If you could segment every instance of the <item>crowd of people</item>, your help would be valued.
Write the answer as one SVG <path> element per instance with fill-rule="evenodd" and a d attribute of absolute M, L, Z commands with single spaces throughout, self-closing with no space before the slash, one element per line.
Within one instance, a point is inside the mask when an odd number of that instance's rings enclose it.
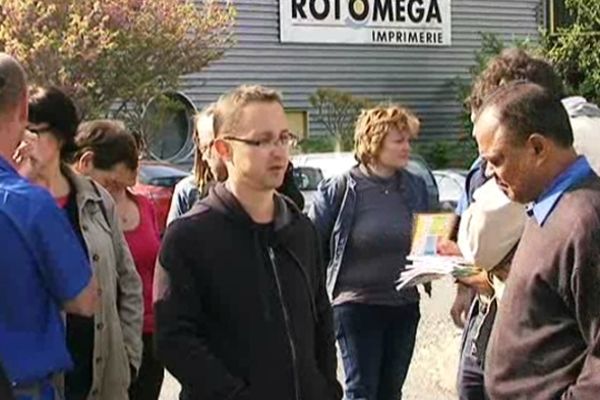
<path fill-rule="evenodd" d="M 414 286 L 397 291 L 394 284 L 410 253 L 414 215 L 432 210 L 424 181 L 405 168 L 421 121 L 411 110 L 394 103 L 363 109 L 355 123 L 355 166 L 344 174 L 322 181 L 308 213 L 303 214 L 303 197 L 294 184 L 290 153 L 297 139 L 289 127 L 280 93 L 259 85 L 243 85 L 224 94 L 196 116 L 194 139 L 196 148 L 193 174 L 176 185 L 164 237 L 160 236 L 151 202 L 130 190 L 136 180 L 140 149 L 135 137 L 120 120 L 80 121 L 74 101 L 57 87 L 29 87 L 24 69 L 12 56 L 0 52 L 0 316 L 0 400 L 158 400 L 165 368 L 180 382 L 182 400 L 398 400 L 411 362 L 420 318 L 419 293 Z M 600 392 L 600 183 L 600 155 L 590 138 L 600 134 L 600 109 L 579 97 L 566 98 L 563 84 L 550 64 L 521 50 L 510 49 L 493 58 L 475 83 L 469 101 L 479 155 L 468 175 L 453 231 L 438 243 L 438 254 L 471 258 L 480 272 L 456 278 L 457 294 L 449 314 L 464 329 L 457 386 L 460 400 L 596 399 Z M 344 370 L 344 384 L 338 383 L 336 342 Z"/>

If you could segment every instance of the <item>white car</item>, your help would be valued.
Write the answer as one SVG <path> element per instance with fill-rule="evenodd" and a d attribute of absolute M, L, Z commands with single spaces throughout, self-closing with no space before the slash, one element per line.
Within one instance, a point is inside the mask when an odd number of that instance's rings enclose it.
<path fill-rule="evenodd" d="M 358 163 L 351 152 L 339 152 L 337 153 L 313 153 L 296 155 L 292 157 L 292 162 L 295 167 L 300 167 L 304 166 L 317 168 L 321 170 L 324 178 L 328 178 L 345 173 Z M 429 196 L 429 201 L 432 207 L 432 211 L 439 209 L 439 194 L 437 185 L 431 171 L 423 158 L 415 154 L 411 154 L 409 162 L 407 166 L 407 170 L 420 177 L 425 181 Z"/>
<path fill-rule="evenodd" d="M 436 170 L 432 172 L 436 180 L 438 186 L 440 197 L 440 206 L 443 211 L 454 211 L 464 191 L 466 178 L 468 171 L 456 169 L 446 169 L 444 170 Z"/>

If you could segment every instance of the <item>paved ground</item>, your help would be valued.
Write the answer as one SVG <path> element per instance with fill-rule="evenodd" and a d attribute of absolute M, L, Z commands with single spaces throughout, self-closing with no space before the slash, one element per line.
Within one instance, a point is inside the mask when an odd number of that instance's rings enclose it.
<path fill-rule="evenodd" d="M 443 280 L 434 283 L 434 290 L 432 300 L 424 296 L 421 305 L 421 312 L 422 316 L 417 339 L 416 349 L 404 389 L 404 400 L 450 400 L 456 399 L 455 381 L 458 358 L 458 350 L 460 342 L 460 331 L 454 327 L 448 313 L 454 296 L 454 287 L 450 280 Z M 160 400 L 177 400 L 179 385 L 171 376 L 166 376 Z"/>

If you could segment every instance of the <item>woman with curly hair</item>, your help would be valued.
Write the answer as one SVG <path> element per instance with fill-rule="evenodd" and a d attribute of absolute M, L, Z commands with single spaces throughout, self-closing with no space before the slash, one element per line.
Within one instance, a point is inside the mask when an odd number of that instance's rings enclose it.
<path fill-rule="evenodd" d="M 413 287 L 396 292 L 394 282 L 402 270 L 411 246 L 412 222 L 414 213 L 426 211 L 429 207 L 426 186 L 422 180 L 405 169 L 409 160 L 410 142 L 418 133 L 420 124 L 416 116 L 404 107 L 390 105 L 363 110 L 356 123 L 354 153 L 358 164 L 345 174 L 328 179 L 320 185 L 309 215 L 315 224 L 320 234 L 328 267 L 327 272 L 327 289 L 333 304 L 336 335 L 342 355 L 345 373 L 345 399 L 394 400 L 401 398 L 402 387 L 411 361 L 420 314 L 418 291 Z"/>

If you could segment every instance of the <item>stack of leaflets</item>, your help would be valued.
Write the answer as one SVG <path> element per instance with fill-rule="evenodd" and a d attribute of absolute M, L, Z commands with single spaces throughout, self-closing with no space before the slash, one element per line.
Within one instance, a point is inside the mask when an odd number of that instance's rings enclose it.
<path fill-rule="evenodd" d="M 401 290 L 406 287 L 415 286 L 419 284 L 427 283 L 445 276 L 451 276 L 456 278 L 470 276 L 479 273 L 480 269 L 460 257 L 444 256 L 410 256 L 406 259 L 412 264 L 407 264 L 405 270 L 401 273 L 399 278 L 396 282 L 396 290 Z"/>
<path fill-rule="evenodd" d="M 404 288 L 430 282 L 445 276 L 452 276 L 456 278 L 469 276 L 479 273 L 481 270 L 470 262 L 461 257 L 437 255 L 437 244 L 440 239 L 448 237 L 454 221 L 454 214 L 448 213 L 415 214 L 411 252 L 407 259 L 408 263 L 396 283 L 396 291 Z"/>

